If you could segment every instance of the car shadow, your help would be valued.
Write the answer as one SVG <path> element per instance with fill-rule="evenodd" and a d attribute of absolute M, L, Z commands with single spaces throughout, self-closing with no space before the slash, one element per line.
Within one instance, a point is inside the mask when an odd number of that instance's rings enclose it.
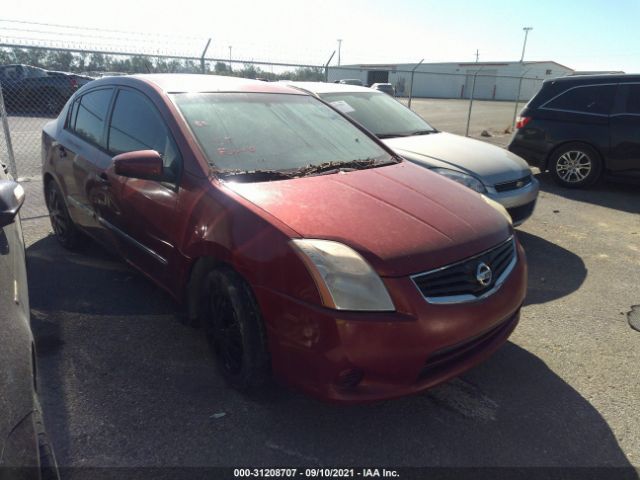
<path fill-rule="evenodd" d="M 595 185 L 586 189 L 572 189 L 559 186 L 553 179 L 552 175 L 548 172 L 536 174 L 536 178 L 539 180 L 541 191 L 561 196 L 572 200 L 632 213 L 640 214 L 640 182 L 630 183 L 623 183 L 616 181 L 606 180 L 602 180 Z"/>
<path fill-rule="evenodd" d="M 528 305 L 546 303 L 566 296 L 577 290 L 586 279 L 588 272 L 583 261 L 579 256 L 568 250 L 540 237 L 517 229 L 517 236 L 524 248 L 527 255 L 528 265 L 528 287 L 527 294 L 524 304 Z"/>
<path fill-rule="evenodd" d="M 228 387 L 218 373 L 201 331 L 180 324 L 176 319 L 177 307 L 162 291 L 95 246 L 80 254 L 65 252 L 50 236 L 35 243 L 27 250 L 33 329 L 38 350 L 40 388 L 48 429 L 62 467 L 217 466 L 459 466 L 630 467 L 605 419 L 588 401 L 533 354 L 509 342 L 489 360 L 455 380 L 422 394 L 392 401 L 353 406 L 328 405 L 282 387 L 273 386 L 261 395 L 248 397 Z M 630 470 L 616 470 L 618 478 L 639 478 Z M 531 235 L 524 240 L 536 248 L 538 240 Z"/>

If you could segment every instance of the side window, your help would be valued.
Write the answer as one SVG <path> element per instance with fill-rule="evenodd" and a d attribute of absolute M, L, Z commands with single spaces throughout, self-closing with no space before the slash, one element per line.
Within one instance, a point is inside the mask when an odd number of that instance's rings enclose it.
<path fill-rule="evenodd" d="M 67 129 L 73 131 L 75 130 L 75 126 L 76 122 L 77 114 L 79 107 L 80 103 L 80 99 L 76 99 L 70 108 L 69 114 L 66 126 Z"/>
<path fill-rule="evenodd" d="M 625 108 L 625 113 L 640 114 L 640 85 L 636 84 L 632 84 L 627 86 L 627 98 Z"/>
<path fill-rule="evenodd" d="M 616 88 L 616 85 L 602 85 L 600 86 L 593 86 L 577 87 L 569 90 L 544 105 L 544 108 L 575 111 L 587 113 L 602 114 L 608 115 L 610 112 Z"/>
<path fill-rule="evenodd" d="M 76 109 L 76 105 L 73 106 L 72 119 L 75 115 L 75 122 L 72 129 L 78 136 L 88 141 L 104 148 L 105 146 L 103 136 L 105 122 L 113 90 L 111 89 L 102 89 L 87 93 L 80 98 Z"/>
<path fill-rule="evenodd" d="M 144 97 L 140 94 L 129 90 L 121 90 L 118 94 L 114 107 L 109 128 L 108 145 L 108 150 L 115 155 L 126 152 L 141 150 L 156 150 L 163 158 L 165 177 L 167 181 L 175 181 L 178 177 L 180 169 L 180 157 L 177 149 L 162 118 L 153 105 Z"/>

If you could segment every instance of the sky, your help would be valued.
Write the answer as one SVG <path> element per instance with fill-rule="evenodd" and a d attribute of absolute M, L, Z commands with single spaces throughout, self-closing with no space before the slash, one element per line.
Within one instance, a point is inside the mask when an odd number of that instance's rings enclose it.
<path fill-rule="evenodd" d="M 0 43 L 16 38 L 46 40 L 51 44 L 72 43 L 76 46 L 125 48 L 166 53 L 181 53 L 199 56 L 208 38 L 213 38 L 207 56 L 218 58 L 229 58 L 229 45 L 233 59 L 299 63 L 324 64 L 338 47 L 337 39 L 342 39 L 340 54 L 342 64 L 362 63 L 449 62 L 475 61 L 478 49 L 480 61 L 520 60 L 524 37 L 523 27 L 533 27 L 528 36 L 525 60 L 552 60 L 577 70 L 620 70 L 640 73 L 640 37 L 637 25 L 640 18 L 640 0 L 479 0 L 322 0 L 217 1 L 113 0 L 106 2 L 83 2 L 64 0 L 4 1 L 0 17 Z M 57 33 L 42 33 L 54 30 L 43 25 L 8 23 L 3 19 L 77 26 L 83 29 L 57 29 Z M 331 63 L 337 64 L 337 52 Z M 118 29 L 121 33 L 105 32 Z"/>

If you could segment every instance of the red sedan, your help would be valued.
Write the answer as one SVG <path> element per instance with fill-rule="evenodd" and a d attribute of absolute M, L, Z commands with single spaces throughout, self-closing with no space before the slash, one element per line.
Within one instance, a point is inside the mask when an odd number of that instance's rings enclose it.
<path fill-rule="evenodd" d="M 46 198 L 54 230 L 63 247 L 77 248 L 88 235 L 116 252 L 187 307 L 189 318 L 202 324 L 224 376 L 236 389 L 255 389 L 273 376 L 323 399 L 345 402 L 383 399 L 409 394 L 434 386 L 474 366 L 503 344 L 516 325 L 526 289 L 526 260 L 505 211 L 480 195 L 448 179 L 402 160 L 370 134 L 324 102 L 283 85 L 217 76 L 184 75 L 145 75 L 99 79 L 79 90 L 43 132 L 43 172 Z"/>

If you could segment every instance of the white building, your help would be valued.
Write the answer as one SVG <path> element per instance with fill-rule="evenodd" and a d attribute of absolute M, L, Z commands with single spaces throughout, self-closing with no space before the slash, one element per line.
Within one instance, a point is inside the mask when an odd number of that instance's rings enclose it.
<path fill-rule="evenodd" d="M 413 97 L 448 98 L 470 98 L 472 90 L 474 99 L 495 100 L 515 100 L 520 89 L 520 100 L 526 101 L 536 93 L 545 79 L 569 75 L 573 73 L 572 69 L 552 61 L 537 61 L 533 62 L 488 62 L 466 63 L 423 63 L 416 68 L 417 64 L 368 64 L 335 66 L 328 69 L 328 81 L 332 82 L 343 79 L 360 79 L 366 86 L 375 83 L 390 83 L 394 85 L 398 96 L 408 96 L 411 83 L 411 70 L 415 68 L 413 83 Z"/>

